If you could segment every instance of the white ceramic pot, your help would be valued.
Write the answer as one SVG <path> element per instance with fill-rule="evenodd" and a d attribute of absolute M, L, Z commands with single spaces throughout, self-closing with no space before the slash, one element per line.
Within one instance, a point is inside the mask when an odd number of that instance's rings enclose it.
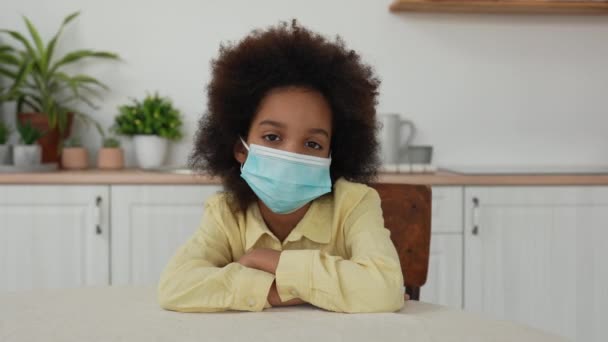
<path fill-rule="evenodd" d="M 168 140 L 159 136 L 151 135 L 134 135 L 134 145 L 136 161 L 139 167 L 144 168 L 152 168 L 161 166 L 164 163 L 168 147 Z"/>
<path fill-rule="evenodd" d="M 32 145 L 15 145 L 13 151 L 13 160 L 15 166 L 24 166 L 37 165 L 41 164 L 41 147 L 37 143 Z"/>
<path fill-rule="evenodd" d="M 7 144 L 1 144 L 0 147 L 0 165 L 3 165 L 12 164 L 11 151 L 11 145 Z"/>

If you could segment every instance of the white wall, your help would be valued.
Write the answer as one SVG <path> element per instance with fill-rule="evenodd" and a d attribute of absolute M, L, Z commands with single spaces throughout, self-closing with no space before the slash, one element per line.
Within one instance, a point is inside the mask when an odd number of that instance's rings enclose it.
<path fill-rule="evenodd" d="M 171 97 L 185 115 L 187 137 L 181 143 L 174 145 L 169 163 L 183 165 L 189 152 L 196 121 L 205 109 L 205 87 L 209 80 L 209 61 L 216 56 L 220 41 L 239 39 L 254 28 L 267 26 L 294 17 L 310 28 L 331 36 L 339 34 L 374 67 L 382 80 L 379 112 L 400 112 L 417 123 L 420 131 L 415 143 L 435 145 L 435 161 L 441 165 L 608 165 L 608 17 L 565 16 L 442 14 L 394 14 L 387 11 L 390 1 L 318 0 L 294 1 L 225 1 L 177 0 L 173 1 L 117 0 L 96 1 L 88 0 L 3 0 L 0 4 L 0 27 L 24 29 L 20 14 L 29 16 L 48 40 L 63 17 L 74 10 L 82 10 L 82 15 L 68 29 L 60 46 L 62 50 L 86 47 L 119 52 L 125 62 L 88 64 L 82 70 L 97 76 L 111 87 L 99 109 L 91 112 L 106 128 L 110 125 L 118 107 L 132 96 L 141 97 L 148 91 L 157 90 Z M 93 152 L 100 140 L 89 133 L 87 143 Z M 11 116 L 12 107 L 4 106 L 5 116 Z"/>

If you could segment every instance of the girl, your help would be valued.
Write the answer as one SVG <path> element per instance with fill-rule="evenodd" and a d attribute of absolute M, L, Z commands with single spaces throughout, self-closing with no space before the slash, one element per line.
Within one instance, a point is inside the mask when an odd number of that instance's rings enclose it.
<path fill-rule="evenodd" d="M 221 177 L 225 190 L 207 200 L 199 230 L 175 254 L 161 276 L 158 291 L 159 304 L 165 309 L 186 312 L 208 312 L 228 310 L 260 311 L 265 308 L 308 303 L 323 309 L 340 312 L 386 312 L 399 310 L 404 303 L 403 280 L 399 260 L 389 232 L 384 226 L 379 196 L 376 191 L 365 185 L 374 179 L 378 165 L 375 108 L 379 82 L 371 68 L 361 62 L 358 54 L 346 48 L 340 37 L 333 42 L 301 26 L 294 19 L 291 24 L 283 22 L 264 31 L 255 30 L 236 45 L 220 46 L 219 57 L 212 62 L 212 79 L 208 87 L 208 114 L 201 119 L 189 165 L 194 169 Z"/>

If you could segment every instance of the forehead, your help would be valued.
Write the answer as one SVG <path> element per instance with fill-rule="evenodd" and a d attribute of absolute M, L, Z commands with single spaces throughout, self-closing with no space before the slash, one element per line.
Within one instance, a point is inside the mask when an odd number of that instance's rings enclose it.
<path fill-rule="evenodd" d="M 279 88 L 271 90 L 261 101 L 256 114 L 252 123 L 254 125 L 264 120 L 271 120 L 280 122 L 290 126 L 316 126 L 327 129 L 331 128 L 332 115 L 330 106 L 323 95 L 318 91 L 306 88 L 296 87 L 291 87 L 287 88 Z"/>

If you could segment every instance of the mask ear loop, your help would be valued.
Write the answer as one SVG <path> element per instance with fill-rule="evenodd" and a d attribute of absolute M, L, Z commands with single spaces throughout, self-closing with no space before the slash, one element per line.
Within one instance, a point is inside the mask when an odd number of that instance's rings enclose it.
<path fill-rule="evenodd" d="M 243 145 L 249 153 L 249 151 L 250 149 L 246 142 L 245 142 L 241 136 L 239 136 L 239 138 L 241 141 Z M 240 166 L 241 173 L 243 169 L 243 163 L 241 163 L 241 168 Z"/>
<path fill-rule="evenodd" d="M 239 136 L 239 138 L 241 141 L 243 145 L 247 150 L 248 151 L 249 151 L 249 147 L 246 142 L 245 142 L 241 136 Z"/>

